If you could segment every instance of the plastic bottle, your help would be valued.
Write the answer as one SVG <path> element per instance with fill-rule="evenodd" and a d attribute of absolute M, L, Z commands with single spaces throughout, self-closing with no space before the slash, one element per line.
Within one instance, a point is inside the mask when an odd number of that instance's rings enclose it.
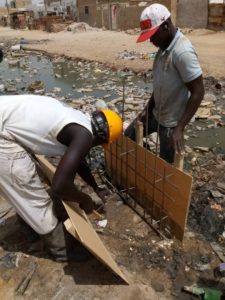
<path fill-rule="evenodd" d="M 185 287 L 184 289 L 185 291 L 197 296 L 199 296 L 201 300 L 221 300 L 222 292 L 215 289 L 203 288 L 198 287 L 194 286 L 190 286 L 192 287 Z"/>
<path fill-rule="evenodd" d="M 206 289 L 204 294 L 203 295 L 202 300 L 221 300 L 222 292 L 219 291 L 215 289 Z"/>

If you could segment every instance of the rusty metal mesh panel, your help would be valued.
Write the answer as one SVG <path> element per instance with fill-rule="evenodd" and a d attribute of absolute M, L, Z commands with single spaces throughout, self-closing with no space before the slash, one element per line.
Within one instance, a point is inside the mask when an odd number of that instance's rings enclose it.
<path fill-rule="evenodd" d="M 189 206 L 192 183 L 192 177 L 184 172 L 169 164 L 151 152 L 124 136 L 121 136 L 117 142 L 112 144 L 105 154 L 106 164 L 106 172 L 113 186 L 117 187 L 123 198 L 131 204 L 134 209 L 140 206 L 143 210 L 143 218 L 162 236 L 168 236 L 173 236 L 182 241 L 186 223 Z"/>

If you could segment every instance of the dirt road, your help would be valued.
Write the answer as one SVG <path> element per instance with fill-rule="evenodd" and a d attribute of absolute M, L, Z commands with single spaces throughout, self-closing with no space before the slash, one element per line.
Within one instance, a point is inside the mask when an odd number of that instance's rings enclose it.
<path fill-rule="evenodd" d="M 134 51 L 138 53 L 151 53 L 157 50 L 154 46 L 147 42 L 139 44 L 136 44 L 137 35 L 131 35 L 124 32 L 106 31 L 99 31 L 95 30 L 78 33 L 74 33 L 71 31 L 64 31 L 57 33 L 49 33 L 41 31 L 18 30 L 14 30 L 3 26 L 0 30 L 0 34 L 1 40 L 17 38 L 24 38 L 28 40 L 42 41 L 42 43 L 25 45 L 27 48 L 45 51 L 51 54 L 61 55 L 65 55 L 69 57 L 101 62 L 116 68 L 130 68 L 136 71 L 145 71 L 151 68 L 152 64 L 152 60 L 135 59 L 131 60 L 118 59 L 118 54 L 126 50 L 129 51 Z M 225 32 L 216 32 L 204 29 L 194 30 L 184 30 L 196 48 L 203 70 L 204 76 L 225 77 L 225 55 L 224 51 L 225 47 Z"/>

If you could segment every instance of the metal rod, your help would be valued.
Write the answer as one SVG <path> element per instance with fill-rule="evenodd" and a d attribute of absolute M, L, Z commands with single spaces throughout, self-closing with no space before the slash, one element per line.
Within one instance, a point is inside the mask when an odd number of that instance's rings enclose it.
<path fill-rule="evenodd" d="M 168 216 L 164 216 L 164 217 L 156 221 L 154 221 L 153 225 L 155 225 L 162 222 L 163 220 L 168 219 Z"/>
<path fill-rule="evenodd" d="M 145 151 L 144 160 L 144 170 L 145 168 L 144 175 L 144 203 L 146 208 L 146 201 L 147 197 L 146 192 L 146 186 L 147 180 L 146 182 L 147 174 L 147 162 L 146 164 L 147 156 L 147 151 Z M 145 136 L 146 148 L 148 147 L 148 143 L 149 135 L 148 136 L 149 130 L 149 111 L 148 106 L 147 104 L 146 112 L 146 116 L 145 133 L 146 133 Z M 145 210 L 144 212 L 144 217 L 145 215 Z"/>
<path fill-rule="evenodd" d="M 135 187 L 131 187 L 121 190 L 120 191 L 121 193 L 129 190 L 136 189 Z"/>
<path fill-rule="evenodd" d="M 165 195 L 164 191 L 166 178 L 166 169 L 164 165 L 163 172 L 163 180 L 162 185 L 163 183 L 162 190 L 162 204 L 160 208 L 160 214 L 162 217 L 164 208 L 165 200 Z M 159 225 L 160 229 L 162 228 L 162 224 L 163 218 L 161 218 L 161 222 L 160 220 Z"/>
<path fill-rule="evenodd" d="M 129 189 L 134 189 L 131 187 L 132 188 L 128 187 L 128 156 L 129 154 L 128 152 L 126 155 L 126 187 L 127 187 L 129 188 L 127 189 L 126 190 L 126 201 L 128 197 L 128 193 Z M 127 143 L 128 139 L 126 139 L 126 150 L 128 147 Z"/>
<path fill-rule="evenodd" d="M 131 150 L 123 152 L 124 153 L 120 153 L 120 156 L 122 156 L 135 151 L 135 149 L 131 149 Z"/>
<path fill-rule="evenodd" d="M 124 75 L 123 80 L 123 93 L 122 110 L 122 122 L 124 122 L 125 106 L 125 81 L 126 79 Z M 123 158 L 120 154 L 120 159 L 121 163 L 120 168 L 121 166 L 120 173 L 121 177 L 120 178 L 120 183 L 122 183 L 122 176 L 123 162 Z M 127 152 L 126 154 L 126 159 L 125 163 L 126 167 L 125 169 L 126 173 L 125 175 L 126 185 L 127 187 Z M 121 153 L 123 150 L 124 140 L 122 136 Z M 126 148 L 127 150 L 127 147 Z"/>
<path fill-rule="evenodd" d="M 163 180 L 165 180 L 170 177 L 174 175 L 173 173 L 172 174 L 168 174 L 168 175 L 164 177 L 166 178 L 163 177 L 155 181 L 155 183 L 157 183 Z"/>
<path fill-rule="evenodd" d="M 158 114 L 157 127 L 157 132 L 156 147 L 154 159 L 154 173 L 153 188 L 152 205 L 152 214 L 154 214 L 155 196 L 156 185 L 155 187 L 156 180 L 156 159 L 158 155 L 159 136 L 160 132 L 160 121 L 161 105 L 161 87 L 160 87 L 159 108 Z"/>
<path fill-rule="evenodd" d="M 138 211 L 137 207 L 137 205 L 135 209 L 130 203 L 126 201 L 126 198 L 125 200 L 121 194 L 121 197 L 127 205 L 139 215 L 145 223 L 147 223 L 154 231 L 155 232 L 162 238 L 166 240 L 168 240 L 168 238 L 160 231 L 156 228 L 155 229 L 153 222 L 152 224 L 152 219 L 150 223 L 148 221 L 145 217 L 145 213 L 146 213 L 145 210 L 144 211 L 142 207 L 143 213 L 144 215 L 143 215 Z"/>
<path fill-rule="evenodd" d="M 107 183 L 112 189 L 113 191 L 117 193 L 124 202 L 133 210 L 141 217 L 143 221 L 151 227 L 155 233 L 156 233 L 162 238 L 166 240 L 168 240 L 168 238 L 160 231 L 156 228 L 155 229 L 153 222 L 152 224 L 152 219 L 151 217 L 151 222 L 148 221 L 145 216 L 146 215 L 146 211 L 139 205 L 138 205 L 135 200 L 136 206 L 131 205 L 131 201 L 126 201 L 128 200 L 124 198 L 120 191 L 114 186 L 113 185 L 104 175 L 105 174 L 100 174 L 101 179 Z M 142 215 L 139 209 L 142 209 L 143 213 Z"/>
<path fill-rule="evenodd" d="M 135 146 L 135 162 L 134 169 L 135 179 L 134 177 L 135 183 L 135 200 L 137 197 L 137 153 L 138 145 L 136 141 Z M 135 208 L 136 206 L 136 200 L 135 202 Z"/>
<path fill-rule="evenodd" d="M 126 78 L 127 77 L 123 76 L 123 93 L 122 108 L 122 122 L 124 122 L 124 118 L 125 104 L 125 86 Z"/>

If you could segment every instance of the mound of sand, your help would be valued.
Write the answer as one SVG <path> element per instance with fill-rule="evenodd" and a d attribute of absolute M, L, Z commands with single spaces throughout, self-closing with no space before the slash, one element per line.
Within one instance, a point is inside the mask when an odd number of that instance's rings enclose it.
<path fill-rule="evenodd" d="M 71 24 L 67 27 L 67 31 L 72 31 L 74 33 L 79 33 L 89 31 L 102 31 L 102 29 L 94 27 L 89 26 L 87 23 L 83 22 L 76 22 Z"/>

